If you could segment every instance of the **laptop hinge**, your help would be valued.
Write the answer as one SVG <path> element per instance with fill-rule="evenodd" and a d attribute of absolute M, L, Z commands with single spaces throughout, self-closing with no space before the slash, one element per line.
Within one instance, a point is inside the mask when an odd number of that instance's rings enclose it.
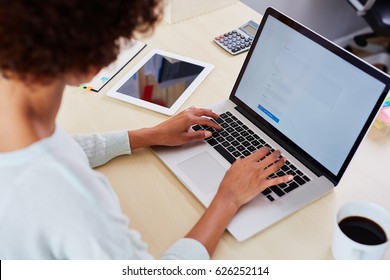
<path fill-rule="evenodd" d="M 243 115 L 256 126 L 264 132 L 280 145 L 282 147 L 286 150 L 313 172 L 318 177 L 323 175 L 327 177 L 327 176 L 316 167 L 314 163 L 310 161 L 290 145 L 284 141 L 278 136 L 268 127 L 251 115 L 243 108 L 237 105 L 235 108 L 238 111 Z M 329 179 L 334 183 L 331 179 L 332 178 L 327 178 Z"/>

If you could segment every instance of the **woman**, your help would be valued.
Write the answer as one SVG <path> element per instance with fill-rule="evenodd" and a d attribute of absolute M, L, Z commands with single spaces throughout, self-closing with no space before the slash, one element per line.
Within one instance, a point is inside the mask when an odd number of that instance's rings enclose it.
<path fill-rule="evenodd" d="M 20 0 L 8 1 L 0 0 L 0 209 L 0 259 L 131 259 L 152 258 L 138 233 L 128 229 L 127 219 L 121 212 L 119 203 L 109 184 L 103 176 L 91 168 L 102 164 L 119 155 L 128 154 L 134 149 L 156 145 L 179 145 L 195 140 L 201 140 L 210 136 L 208 131 L 189 132 L 189 127 L 194 124 L 208 125 L 217 129 L 222 129 L 208 118 L 219 118 L 212 110 L 191 108 L 152 128 L 71 137 L 55 124 L 65 85 L 76 85 L 89 80 L 102 68 L 114 60 L 118 51 L 118 39 L 122 37 L 131 39 L 135 34 L 149 32 L 160 18 L 162 7 L 160 0 L 119 1 L 51 0 L 44 3 L 36 0 Z M 268 175 L 279 169 L 285 162 L 278 151 L 262 160 L 269 150 L 262 148 L 246 159 L 238 159 L 227 172 L 212 203 L 189 233 L 170 247 L 161 258 L 172 259 L 206 259 L 211 256 L 223 232 L 238 209 L 267 187 L 288 181 L 291 177 L 267 179 Z"/>

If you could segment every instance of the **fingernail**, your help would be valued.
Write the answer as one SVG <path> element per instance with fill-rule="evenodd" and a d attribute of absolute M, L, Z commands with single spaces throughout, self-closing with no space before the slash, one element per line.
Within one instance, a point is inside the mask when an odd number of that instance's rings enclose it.
<path fill-rule="evenodd" d="M 295 177 L 291 175 L 289 175 L 288 178 L 289 181 L 293 179 Z"/>
<path fill-rule="evenodd" d="M 209 131 L 205 131 L 205 138 L 211 137 L 212 135 L 213 134 Z"/>

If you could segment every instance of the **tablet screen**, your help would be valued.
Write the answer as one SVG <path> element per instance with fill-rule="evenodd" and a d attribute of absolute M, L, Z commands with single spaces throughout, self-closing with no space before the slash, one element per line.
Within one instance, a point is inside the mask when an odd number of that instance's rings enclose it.
<path fill-rule="evenodd" d="M 169 108 L 172 106 L 188 87 L 197 77 L 202 72 L 205 67 L 156 53 L 121 86 L 117 90 L 117 92 L 139 99 Z"/>
<path fill-rule="evenodd" d="M 212 64 L 157 49 L 153 49 L 144 57 L 111 88 L 107 93 L 108 96 L 139 106 L 165 114 L 169 115 L 173 115 L 205 78 L 213 68 Z"/>

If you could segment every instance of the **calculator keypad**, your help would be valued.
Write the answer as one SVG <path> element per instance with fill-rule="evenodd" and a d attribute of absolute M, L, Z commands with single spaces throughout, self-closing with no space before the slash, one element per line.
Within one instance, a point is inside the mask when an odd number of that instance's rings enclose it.
<path fill-rule="evenodd" d="M 244 33 L 239 31 L 240 30 L 234 30 L 221 35 L 214 38 L 214 42 L 218 44 L 221 47 L 233 55 L 235 55 L 245 51 L 249 50 L 253 40 L 252 38 Z"/>

